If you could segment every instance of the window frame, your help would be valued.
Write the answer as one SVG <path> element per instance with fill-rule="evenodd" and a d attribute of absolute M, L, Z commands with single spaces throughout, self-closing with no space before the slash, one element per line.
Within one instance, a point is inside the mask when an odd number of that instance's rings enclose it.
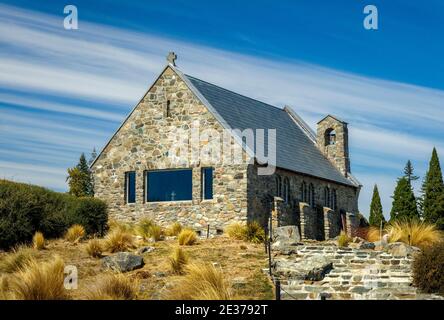
<path fill-rule="evenodd" d="M 201 170 L 201 200 L 204 201 L 210 201 L 214 199 L 214 167 L 202 167 Z M 205 179 L 207 175 L 207 171 L 205 170 L 211 170 L 211 198 L 207 198 L 206 195 L 206 186 Z"/>
<path fill-rule="evenodd" d="M 125 204 L 131 204 L 136 203 L 137 195 L 137 176 L 136 171 L 132 170 L 133 171 L 126 171 L 124 174 L 124 198 Z M 133 201 L 129 201 L 130 199 L 130 175 L 133 174 L 134 174 L 133 178 L 134 182 L 134 199 Z"/>
<path fill-rule="evenodd" d="M 191 202 L 193 199 L 193 188 L 194 190 L 193 181 L 193 169 L 191 168 L 175 168 L 173 169 L 159 169 L 145 170 L 144 173 L 144 202 L 147 203 L 153 203 L 184 202 Z M 190 199 L 176 200 L 150 200 L 149 197 L 149 173 L 162 172 L 171 172 L 174 171 L 189 171 L 191 174 L 191 197 Z"/>

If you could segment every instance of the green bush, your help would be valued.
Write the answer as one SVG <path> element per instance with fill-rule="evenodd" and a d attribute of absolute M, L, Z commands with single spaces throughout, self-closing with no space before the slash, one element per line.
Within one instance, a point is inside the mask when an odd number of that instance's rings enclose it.
<path fill-rule="evenodd" d="M 22 243 L 29 243 L 36 231 L 42 232 L 46 238 L 53 238 L 62 236 L 71 225 L 75 224 L 79 224 L 83 225 L 88 233 L 101 233 L 106 227 L 107 215 L 107 211 L 105 203 L 97 199 L 91 198 L 77 198 L 67 194 L 59 193 L 37 186 L 22 183 L 18 183 L 5 180 L 0 180 L 0 249 L 7 249 Z"/>
<path fill-rule="evenodd" d="M 413 265 L 413 279 L 414 285 L 418 287 L 422 291 L 426 293 L 435 293 L 444 294 L 444 242 L 440 242 L 429 247 L 424 248 L 422 252 L 415 257 Z"/>

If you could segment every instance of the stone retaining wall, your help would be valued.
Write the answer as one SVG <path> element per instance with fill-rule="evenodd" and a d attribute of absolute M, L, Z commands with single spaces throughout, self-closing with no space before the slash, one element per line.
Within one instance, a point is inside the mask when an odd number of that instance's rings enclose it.
<path fill-rule="evenodd" d="M 280 252 L 276 253 L 273 259 L 274 269 L 274 278 L 281 280 L 281 299 L 321 299 L 321 295 L 328 299 L 442 299 L 442 296 L 422 294 L 412 285 L 412 276 L 411 269 L 412 255 L 396 256 L 386 252 L 380 251 L 346 248 L 341 248 L 334 245 L 305 244 L 292 246 L 294 250 L 286 250 L 287 255 Z M 315 256 L 322 256 L 332 263 L 333 268 L 319 281 L 309 281 L 301 279 L 294 272 L 298 263 Z"/>

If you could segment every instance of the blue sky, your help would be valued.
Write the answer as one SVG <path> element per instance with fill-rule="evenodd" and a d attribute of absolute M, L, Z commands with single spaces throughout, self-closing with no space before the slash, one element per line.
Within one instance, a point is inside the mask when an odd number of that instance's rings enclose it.
<path fill-rule="evenodd" d="M 75 1 L 79 14 L 79 30 L 63 29 L 63 1 L 3 1 L 0 10 L 0 177 L 39 184 L 58 190 L 66 190 L 65 179 L 66 168 L 75 164 L 81 152 L 89 152 L 94 146 L 100 149 L 161 70 L 168 51 L 175 50 L 179 56 L 178 65 L 185 72 L 236 91 L 278 106 L 290 105 L 313 127 L 327 112 L 349 121 L 352 171 L 364 185 L 360 199 L 360 210 L 367 214 L 373 183 L 379 184 L 385 213 L 389 213 L 394 185 L 407 159 L 411 159 L 419 176 L 424 176 L 433 145 L 441 155 L 444 149 L 444 62 L 443 19 L 444 5 L 443 1 L 428 1 L 426 6 L 418 1 L 348 1 L 242 1 L 221 1 L 217 4 L 209 1 Z M 379 29 L 371 31 L 363 28 L 363 7 L 368 4 L 376 5 L 379 12 Z"/>

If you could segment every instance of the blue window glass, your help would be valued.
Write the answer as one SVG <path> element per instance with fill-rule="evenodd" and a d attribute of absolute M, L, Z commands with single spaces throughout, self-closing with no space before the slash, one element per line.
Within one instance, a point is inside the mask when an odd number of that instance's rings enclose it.
<path fill-rule="evenodd" d="M 205 199 L 213 199 L 213 168 L 202 168 L 202 198 Z"/>
<path fill-rule="evenodd" d="M 149 171 L 146 174 L 146 187 L 147 185 L 146 199 L 148 202 L 169 201 L 175 201 L 192 200 L 192 169 L 181 169 L 179 170 L 171 170 Z"/>
<path fill-rule="evenodd" d="M 127 203 L 135 203 L 136 199 L 136 173 L 133 171 L 129 172 L 125 172 L 125 198 Z"/>

